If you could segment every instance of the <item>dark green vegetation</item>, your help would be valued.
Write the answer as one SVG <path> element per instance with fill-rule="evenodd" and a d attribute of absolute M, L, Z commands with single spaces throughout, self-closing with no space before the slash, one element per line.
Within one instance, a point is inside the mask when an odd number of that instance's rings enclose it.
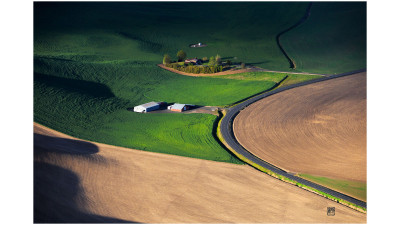
<path fill-rule="evenodd" d="M 353 197 L 361 200 L 366 201 L 366 183 L 362 182 L 350 181 L 333 179 L 324 177 L 317 176 L 313 176 L 308 174 L 299 174 L 300 177 L 304 178 L 313 182 L 349 195 Z"/>
<path fill-rule="evenodd" d="M 292 74 L 288 74 L 288 78 L 283 81 L 281 85 L 282 87 L 284 86 L 288 86 L 292 84 L 303 82 L 309 80 L 320 78 L 323 76 L 317 75 L 310 75 Z"/>
<path fill-rule="evenodd" d="M 296 70 L 319 73 L 325 73 L 329 74 L 346 72 L 359 69 L 366 68 L 366 2 L 330 2 L 328 3 L 314 2 L 311 8 L 311 13 L 308 19 L 302 24 L 281 36 L 281 42 L 288 55 L 293 58 L 296 64 Z"/>
<path fill-rule="evenodd" d="M 188 73 L 198 74 L 203 73 L 208 74 L 222 72 L 224 68 L 223 67 L 222 65 L 218 66 L 199 65 L 191 65 L 183 64 L 185 65 L 180 65 L 177 63 L 173 63 L 171 64 L 165 64 L 166 67 L 172 68 L 178 71 L 180 71 Z"/>

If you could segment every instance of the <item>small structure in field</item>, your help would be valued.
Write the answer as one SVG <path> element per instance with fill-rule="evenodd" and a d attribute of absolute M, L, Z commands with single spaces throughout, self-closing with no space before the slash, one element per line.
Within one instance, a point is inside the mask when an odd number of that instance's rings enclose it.
<path fill-rule="evenodd" d="M 202 60 L 201 59 L 197 59 L 197 57 L 192 59 L 187 59 L 186 58 L 185 63 L 192 63 L 196 65 L 201 64 Z"/>
<path fill-rule="evenodd" d="M 196 47 L 206 47 L 207 45 L 203 43 L 199 42 L 200 43 L 194 44 L 188 45 L 193 48 Z"/>
<path fill-rule="evenodd" d="M 170 106 L 168 106 L 168 110 L 179 112 L 185 111 L 189 109 L 190 107 L 190 105 L 184 104 L 176 103 Z"/>
<path fill-rule="evenodd" d="M 156 110 L 160 108 L 160 106 L 166 104 L 163 102 L 151 102 L 136 106 L 135 106 L 133 111 L 136 112 L 145 113 L 143 112 L 148 112 Z"/>

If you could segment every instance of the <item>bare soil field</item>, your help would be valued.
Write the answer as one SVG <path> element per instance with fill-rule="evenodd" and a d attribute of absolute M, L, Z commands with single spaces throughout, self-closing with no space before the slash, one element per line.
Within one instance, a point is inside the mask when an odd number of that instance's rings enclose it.
<path fill-rule="evenodd" d="M 35 222 L 64 222 L 68 223 L 79 222 L 102 222 L 181 223 L 366 223 L 366 215 L 314 194 L 268 176 L 248 166 L 217 162 L 135 150 L 80 140 L 34 123 L 34 208 Z M 327 207 L 336 207 L 336 216 L 327 216 Z"/>
<path fill-rule="evenodd" d="M 366 182 L 366 74 L 365 72 L 291 89 L 271 96 L 251 105 L 238 114 L 234 121 L 234 130 L 237 140 L 249 151 L 266 161 L 290 172 L 310 174 L 337 179 Z"/>

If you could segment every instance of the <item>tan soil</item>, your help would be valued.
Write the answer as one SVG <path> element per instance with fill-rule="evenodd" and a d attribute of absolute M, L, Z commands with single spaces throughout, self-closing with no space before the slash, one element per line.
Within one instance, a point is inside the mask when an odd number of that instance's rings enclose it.
<path fill-rule="evenodd" d="M 366 215 L 334 202 L 268 176 L 246 165 L 238 165 L 135 150 L 79 140 L 39 125 L 34 124 L 35 190 L 35 219 L 53 216 L 49 221 L 86 222 L 111 222 L 132 221 L 146 223 L 366 223 Z M 336 207 L 336 216 L 326 216 L 327 207 Z"/>
<path fill-rule="evenodd" d="M 266 161 L 291 172 L 310 174 L 338 179 L 359 181 L 366 182 L 366 72 L 296 88 L 270 96 L 251 105 L 239 113 L 234 122 L 234 131 L 237 139 L 245 148 Z"/>
<path fill-rule="evenodd" d="M 176 73 L 183 75 L 199 77 L 204 76 L 217 76 L 233 74 L 243 73 L 247 72 L 251 72 L 253 70 L 249 68 L 236 70 L 230 70 L 216 73 L 206 74 L 201 73 L 201 74 L 188 73 L 176 70 L 172 68 L 166 67 L 166 66 L 162 64 L 158 64 L 158 66 L 162 68 L 170 71 Z"/>

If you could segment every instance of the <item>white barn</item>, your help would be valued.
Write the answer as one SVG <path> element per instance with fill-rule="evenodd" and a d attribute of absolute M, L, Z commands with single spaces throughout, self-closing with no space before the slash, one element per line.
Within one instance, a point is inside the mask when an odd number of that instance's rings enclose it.
<path fill-rule="evenodd" d="M 150 103 L 146 103 L 141 105 L 135 106 L 133 111 L 136 112 L 140 112 L 140 113 L 152 111 L 156 110 L 160 108 L 160 103 L 154 102 L 148 102 Z"/>
<path fill-rule="evenodd" d="M 176 103 L 170 106 L 168 106 L 168 109 L 172 111 L 180 112 L 188 110 L 190 106 L 191 106 L 193 105 L 184 104 Z"/>

